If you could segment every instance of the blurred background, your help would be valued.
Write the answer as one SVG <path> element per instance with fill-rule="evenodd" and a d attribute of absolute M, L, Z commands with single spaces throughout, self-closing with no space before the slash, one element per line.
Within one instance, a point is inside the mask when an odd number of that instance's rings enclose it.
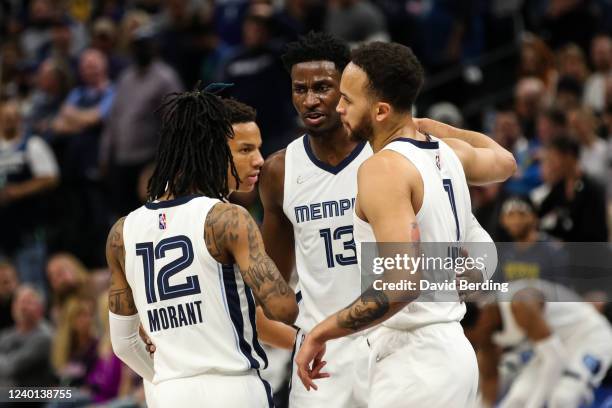
<path fill-rule="evenodd" d="M 70 385 L 78 387 L 81 404 L 114 407 L 143 406 L 142 383 L 111 353 L 105 303 L 108 281 L 104 255 L 105 238 L 112 223 L 143 203 L 157 142 L 158 116 L 154 114 L 164 95 L 215 81 L 235 83 L 228 95 L 257 108 L 265 156 L 284 147 L 302 132 L 291 102 L 290 80 L 279 59 L 286 43 L 311 30 L 326 31 L 355 45 L 370 40 L 396 41 L 411 47 L 426 68 L 427 80 L 416 107 L 417 116 L 426 116 L 460 127 L 485 132 L 515 154 L 519 170 L 507 183 L 471 189 L 474 215 L 497 242 L 609 242 L 612 191 L 612 0 L 72 0 L 0 0 L 0 221 L 0 385 Z M 539 253 L 514 263 L 501 257 L 499 279 L 511 280 L 523 277 L 545 277 L 550 254 Z M 270 375 L 281 402 L 288 356 L 281 357 Z M 590 293 L 585 296 L 603 313 L 612 314 L 605 293 Z M 261 219 L 261 207 L 255 195 L 233 197 Z"/>

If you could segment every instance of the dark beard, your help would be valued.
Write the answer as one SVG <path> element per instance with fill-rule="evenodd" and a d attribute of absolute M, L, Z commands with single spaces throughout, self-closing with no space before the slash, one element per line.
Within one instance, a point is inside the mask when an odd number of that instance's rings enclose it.
<path fill-rule="evenodd" d="M 352 139 L 359 142 L 370 142 L 373 138 L 373 128 L 371 120 L 366 116 L 357 126 L 349 131 L 351 138 Z"/>

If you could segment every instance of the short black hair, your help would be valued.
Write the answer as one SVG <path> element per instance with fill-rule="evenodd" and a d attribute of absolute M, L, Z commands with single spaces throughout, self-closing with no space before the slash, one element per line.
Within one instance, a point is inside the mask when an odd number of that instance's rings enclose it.
<path fill-rule="evenodd" d="M 289 43 L 286 48 L 286 52 L 282 56 L 282 61 L 287 71 L 290 73 L 293 66 L 302 62 L 321 61 L 328 61 L 333 62 L 337 70 L 341 73 L 351 60 L 349 45 L 341 40 L 327 33 L 320 33 L 311 31 L 306 35 L 300 37 L 297 41 Z"/>
<path fill-rule="evenodd" d="M 406 112 L 410 111 L 424 82 L 424 69 L 410 48 L 397 43 L 372 42 L 361 46 L 353 51 L 351 62 L 363 70 L 368 77 L 369 87 L 378 97 L 392 105 L 397 111 Z"/>
<path fill-rule="evenodd" d="M 573 158 L 578 158 L 580 154 L 580 146 L 578 142 L 573 138 L 567 135 L 562 135 L 552 139 L 548 145 L 548 149 L 552 149 L 562 154 L 566 154 L 575 157 Z"/>
<path fill-rule="evenodd" d="M 243 123 L 255 122 L 257 115 L 256 110 L 252 107 L 235 99 L 231 98 L 223 99 L 223 100 L 231 125 Z"/>

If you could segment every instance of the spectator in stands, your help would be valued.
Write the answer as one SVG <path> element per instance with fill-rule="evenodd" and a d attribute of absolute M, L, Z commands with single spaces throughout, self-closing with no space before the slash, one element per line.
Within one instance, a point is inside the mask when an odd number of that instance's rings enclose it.
<path fill-rule="evenodd" d="M 86 386 L 91 398 L 94 403 L 101 403 L 118 397 L 121 388 L 129 388 L 129 384 L 125 384 L 131 380 L 130 371 L 113 352 L 110 339 L 108 312 L 108 292 L 104 292 L 98 298 L 98 317 L 101 328 L 101 334 L 97 349 L 97 356 L 95 364 L 89 373 L 86 380 Z"/>
<path fill-rule="evenodd" d="M 560 245 L 552 244 L 551 236 L 539 231 L 539 221 L 535 207 L 526 196 L 514 196 L 507 199 L 501 209 L 500 222 L 514 244 L 500 244 L 498 251 L 498 271 L 495 275 L 495 279 L 504 282 L 522 279 L 542 279 L 557 281 L 567 275 L 568 260 Z"/>
<path fill-rule="evenodd" d="M 547 97 L 548 97 L 544 83 L 539 79 L 535 77 L 527 77 L 519 80 L 516 85 L 514 94 L 515 102 L 515 110 L 518 115 L 523 135 L 530 140 L 534 138 L 535 134 L 535 123 L 538 113 L 548 104 Z"/>
<path fill-rule="evenodd" d="M 6 260 L 0 260 L 0 331 L 13 326 L 14 322 L 11 311 L 11 307 L 18 284 L 17 273 L 14 266 Z"/>
<path fill-rule="evenodd" d="M 540 147 L 547 145 L 554 138 L 561 136 L 567 132 L 567 119 L 564 112 L 555 108 L 550 108 L 540 112 L 537 119 L 536 130 L 537 140 L 539 143 Z"/>
<path fill-rule="evenodd" d="M 71 298 L 92 296 L 92 287 L 87 269 L 74 255 L 67 253 L 57 253 L 50 257 L 47 264 L 47 276 L 51 292 L 49 312 L 53 322 L 56 323 L 59 321 L 59 316 L 67 301 Z"/>
<path fill-rule="evenodd" d="M 17 82 L 16 80 L 21 62 L 23 57 L 21 48 L 17 41 L 11 40 L 1 44 L 0 51 L 1 58 L 0 59 L 0 98 L 4 99 L 8 97 L 17 95 Z"/>
<path fill-rule="evenodd" d="M 509 238 L 507 233 L 501 226 L 499 222 L 501 210 L 504 201 L 508 195 L 503 189 L 501 182 L 484 186 L 471 186 L 470 191 L 472 199 L 472 206 L 474 214 L 480 224 L 490 235 L 494 241 L 507 241 Z"/>
<path fill-rule="evenodd" d="M 569 242 L 605 242 L 608 238 L 605 195 L 603 188 L 589 176 L 584 174 L 579 165 L 580 149 L 578 142 L 569 137 L 560 137 L 554 139 L 544 150 L 542 165 L 542 177 L 553 187 L 540 205 L 539 214 L 541 221 L 540 226 L 542 230 L 559 239 Z"/>
<path fill-rule="evenodd" d="M 555 106 L 565 112 L 574 109 L 579 108 L 582 100 L 583 88 L 579 81 L 572 77 L 563 76 L 565 77 L 560 77 L 558 82 L 555 100 Z"/>
<path fill-rule="evenodd" d="M 55 382 L 49 359 L 51 345 L 52 331 L 48 324 L 44 321 L 44 301 L 42 295 L 32 287 L 24 285 L 17 289 L 12 306 L 12 314 L 16 325 L 0 333 L 0 384 L 4 386 L 39 387 L 50 386 Z"/>
<path fill-rule="evenodd" d="M 569 128 L 572 136 L 576 138 L 580 145 L 580 165 L 585 174 L 590 176 L 597 181 L 603 184 L 606 178 L 607 160 L 607 143 L 596 135 L 596 119 L 590 108 L 582 108 L 569 111 L 568 116 Z"/>
<path fill-rule="evenodd" d="M 554 54 L 542 39 L 532 34 L 527 34 L 522 37 L 519 71 L 519 78 L 535 77 L 541 80 L 545 87 L 549 95 L 554 95 L 556 83 L 558 76 Z"/>
<path fill-rule="evenodd" d="M 44 47 L 40 51 L 37 57 L 36 61 L 42 61 L 48 58 L 52 58 L 61 61 L 61 63 L 70 68 L 72 76 L 77 73 L 78 63 L 77 55 L 80 50 L 78 46 L 74 44 L 73 33 L 71 29 L 71 22 L 66 18 L 59 18 L 53 21 L 51 32 L 51 41 Z"/>
<path fill-rule="evenodd" d="M 368 1 L 360 0 L 335 0 L 330 2 L 323 30 L 354 45 L 362 42 L 379 41 L 389 41 L 389 36 L 387 32 L 385 19 L 381 11 Z"/>
<path fill-rule="evenodd" d="M 498 110 L 495 117 L 494 134 L 495 140 L 511 152 L 512 152 L 516 160 L 518 168 L 516 173 L 505 183 L 504 187 L 510 194 L 517 194 L 526 195 L 534 188 L 541 184 L 539 169 L 539 163 L 537 159 L 537 142 L 533 138 L 530 142 L 523 136 L 517 115 L 511 108 L 502 106 Z"/>
<path fill-rule="evenodd" d="M 20 44 L 28 61 L 34 61 L 39 57 L 42 50 L 51 40 L 51 27 L 58 17 L 58 9 L 54 8 L 51 0 L 34 0 L 29 3 L 29 7 L 26 24 L 24 29 L 20 36 Z"/>
<path fill-rule="evenodd" d="M 101 162 L 107 173 L 110 189 L 112 209 L 115 214 L 126 214 L 141 205 L 137 195 L 137 183 L 139 174 L 145 166 L 154 160 L 158 140 L 159 116 L 156 112 L 166 94 L 182 91 L 182 86 L 174 70 L 156 57 L 153 34 L 150 30 L 140 30 L 133 42 L 133 64 L 122 75 L 117 85 L 116 96 L 102 139 Z"/>
<path fill-rule="evenodd" d="M 19 104 L 13 99 L 0 104 L 0 217 L 6 232 L 0 235 L 0 252 L 14 259 L 20 276 L 20 281 L 30 283 L 43 291 L 45 290 L 44 273 L 44 264 L 46 255 L 45 228 L 46 223 L 45 202 L 46 194 L 57 185 L 59 178 L 58 166 L 52 152 L 44 140 L 37 136 L 27 136 L 22 121 Z"/>
<path fill-rule="evenodd" d="M 612 40 L 609 35 L 602 34 L 595 37 L 591 44 L 591 61 L 594 71 L 589 77 L 585 85 L 583 101 L 585 105 L 600 113 L 605 109 L 605 83 L 606 77 L 612 73 Z"/>
<path fill-rule="evenodd" d="M 264 157 L 271 153 L 286 147 L 289 141 L 295 137 L 295 113 L 291 101 L 291 86 L 290 79 L 281 62 L 280 57 L 282 50 L 281 45 L 273 41 L 271 30 L 271 15 L 247 14 L 243 27 L 245 41 L 244 46 L 237 49 L 234 54 L 227 62 L 223 70 L 222 81 L 236 85 L 228 89 L 227 94 L 232 97 L 255 108 L 257 112 L 258 122 L 263 140 L 262 153 Z"/>
<path fill-rule="evenodd" d="M 25 119 L 26 133 L 50 137 L 50 131 L 51 123 L 59 112 L 62 103 L 70 90 L 71 80 L 70 69 L 62 63 L 61 60 L 47 59 L 39 67 L 36 79 L 36 87 L 30 100 L 31 106 Z"/>
<path fill-rule="evenodd" d="M 69 218 L 63 221 L 64 229 L 70 231 L 68 238 L 73 240 L 67 245 L 87 264 L 91 266 L 105 265 L 103 253 L 99 248 L 104 247 L 105 237 L 111 221 L 104 195 L 101 189 L 101 181 L 99 169 L 99 144 L 104 122 L 108 117 L 114 97 L 114 87 L 108 78 L 106 57 L 99 50 L 87 49 L 80 58 L 80 71 L 84 85 L 71 91 L 52 125 L 54 133 L 67 136 L 62 161 L 62 172 L 65 176 L 67 190 L 66 199 L 70 213 Z"/>
<path fill-rule="evenodd" d="M 97 359 L 98 338 L 95 325 L 96 305 L 93 298 L 74 297 L 67 301 L 62 310 L 52 344 L 51 360 L 56 373 L 60 379 L 61 384 L 80 387 L 86 384 L 86 379 L 93 369 Z"/>
<path fill-rule="evenodd" d="M 108 73 L 111 80 L 116 81 L 122 71 L 127 67 L 127 60 L 117 52 L 117 47 L 118 31 L 114 22 L 108 18 L 99 18 L 93 23 L 92 30 L 91 47 L 100 50 L 106 56 L 108 63 Z"/>
<path fill-rule="evenodd" d="M 118 49 L 121 54 L 128 55 L 131 53 L 131 46 L 135 33 L 139 28 L 144 27 L 150 24 L 151 18 L 149 14 L 139 9 L 131 10 L 126 13 L 120 24 L 118 42 Z"/>
<path fill-rule="evenodd" d="M 569 77 L 575 79 L 582 86 L 584 85 L 590 73 L 589 70 L 584 52 L 575 44 L 568 44 L 559 51 L 558 55 L 559 67 L 559 77 Z"/>
<path fill-rule="evenodd" d="M 158 39 L 161 55 L 164 60 L 176 69 L 183 83 L 187 89 L 193 89 L 200 77 L 200 70 L 204 59 L 211 50 L 211 44 L 216 45 L 215 35 L 211 25 L 202 18 L 202 13 L 198 13 L 194 5 L 188 0 L 169 0 L 164 2 L 164 10 L 155 26 L 159 31 Z"/>

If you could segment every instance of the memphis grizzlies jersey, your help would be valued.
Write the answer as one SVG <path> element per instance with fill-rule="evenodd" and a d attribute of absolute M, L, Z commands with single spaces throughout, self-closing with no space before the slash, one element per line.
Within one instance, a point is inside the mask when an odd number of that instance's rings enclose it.
<path fill-rule="evenodd" d="M 423 181 L 424 191 L 422 206 L 416 214 L 416 218 L 419 229 L 421 242 L 459 243 L 465 241 L 466 227 L 470 224 L 471 212 L 471 202 L 465 175 L 460 160 L 449 146 L 440 140 L 429 136 L 429 141 L 420 141 L 408 138 L 396 139 L 383 148 L 395 151 L 411 162 L 419 172 Z M 465 313 L 465 305 L 457 301 L 436 302 L 419 298 L 381 325 L 400 330 L 410 330 L 424 325 L 454 321 L 460 321 Z M 362 242 L 376 242 L 372 227 L 355 215 L 354 224 L 354 232 L 358 250 Z M 440 247 L 440 256 L 445 255 Z"/>
<path fill-rule="evenodd" d="M 250 288 L 245 284 L 237 267 L 218 263 L 209 253 L 204 238 L 204 227 L 208 211 L 220 201 L 202 196 L 188 196 L 171 200 L 148 203 L 128 215 L 124 221 L 125 270 L 143 328 L 156 346 L 154 358 L 155 382 L 210 373 L 236 375 L 255 369 L 264 368 L 267 364 L 266 356 L 258 341 L 255 326 L 255 303 Z"/>
<path fill-rule="evenodd" d="M 285 155 L 285 172 L 283 206 L 284 213 L 293 225 L 295 248 L 295 265 L 299 281 L 297 291 L 300 311 L 296 325 L 307 331 L 333 313 L 351 303 L 360 293 L 360 274 L 357 263 L 357 255 L 353 233 L 353 210 L 357 187 L 357 171 L 361 163 L 373 154 L 371 148 L 367 143 L 359 143 L 352 152 L 336 166 L 331 166 L 318 160 L 311 149 L 308 135 L 304 135 L 288 145 Z"/>

